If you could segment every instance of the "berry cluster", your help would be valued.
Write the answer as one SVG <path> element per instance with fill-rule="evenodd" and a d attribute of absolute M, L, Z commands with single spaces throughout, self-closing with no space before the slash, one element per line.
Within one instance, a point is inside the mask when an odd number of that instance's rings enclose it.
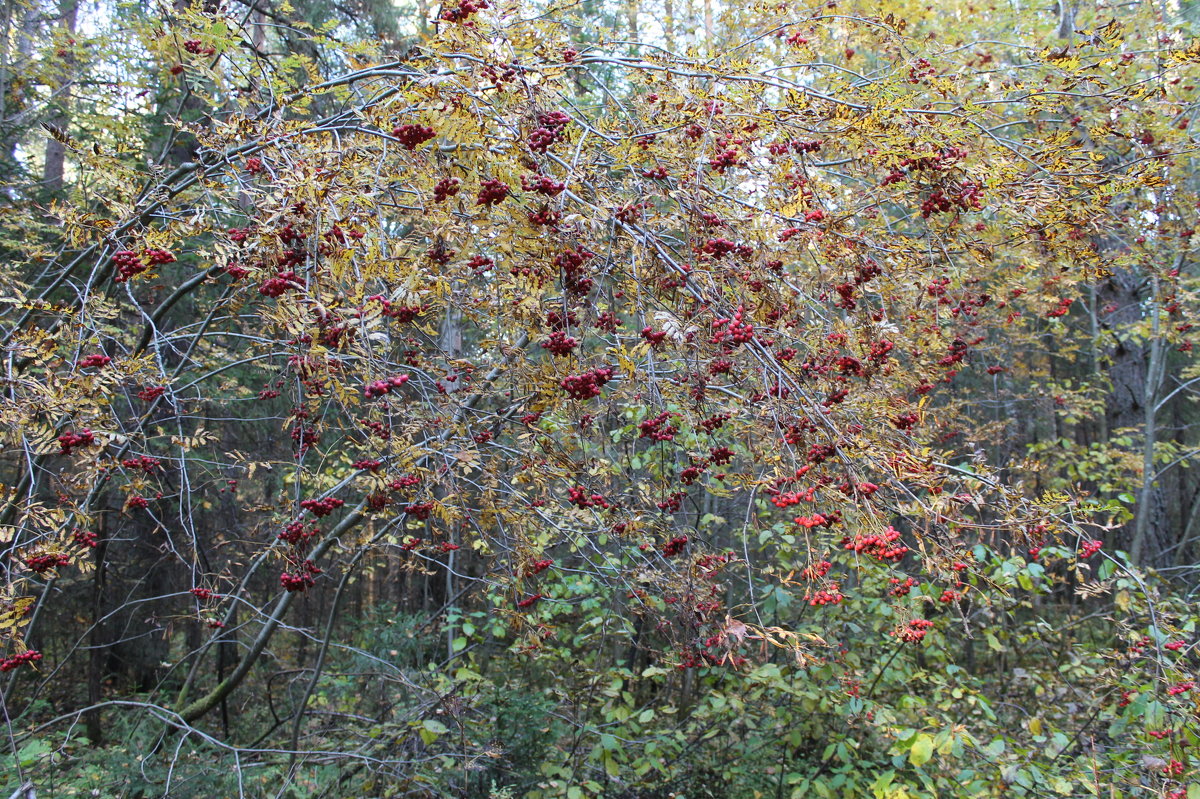
<path fill-rule="evenodd" d="M 406 124 L 394 128 L 392 133 L 400 142 L 402 146 L 411 151 L 425 142 L 435 138 L 436 133 L 432 127 L 425 127 L 415 124 Z"/>
<path fill-rule="evenodd" d="M 581 508 L 599 507 L 603 509 L 608 509 L 612 506 L 607 501 L 602 494 L 594 493 L 589 495 L 583 487 L 578 486 L 568 489 L 568 501 Z"/>
<path fill-rule="evenodd" d="M 216 51 L 213 46 L 204 46 L 200 40 L 189 40 L 184 42 L 183 47 L 186 52 L 193 54 L 210 55 L 214 55 Z"/>
<path fill-rule="evenodd" d="M 137 394 L 138 398 L 144 401 L 152 401 L 163 395 L 166 391 L 166 386 L 153 386 L 141 389 Z"/>
<path fill-rule="evenodd" d="M 362 459 L 353 463 L 352 466 L 356 469 L 364 470 L 373 472 L 377 472 L 382 465 L 382 461 L 374 459 Z"/>
<path fill-rule="evenodd" d="M 527 608 L 537 603 L 541 599 L 546 597 L 546 595 L 539 593 L 535 593 L 526 598 L 516 602 L 516 607 L 522 609 Z"/>
<path fill-rule="evenodd" d="M 262 295 L 273 298 L 277 298 L 290 290 L 297 290 L 305 287 L 305 282 L 294 270 L 281 271 L 274 276 L 264 281 L 259 287 L 259 291 Z"/>
<path fill-rule="evenodd" d="M 121 462 L 122 466 L 128 469 L 133 469 L 142 471 L 147 473 L 151 473 L 160 466 L 160 461 L 152 457 L 143 455 L 133 458 L 123 459 Z"/>
<path fill-rule="evenodd" d="M 742 162 L 736 149 L 727 149 L 707 161 L 710 167 L 720 174 L 724 174 L 728 169 L 740 166 L 742 166 Z"/>
<path fill-rule="evenodd" d="M 563 357 L 569 356 L 579 343 L 577 339 L 568 335 L 564 332 L 560 330 L 556 330 L 545 340 L 541 342 L 541 347 L 547 350 L 556 356 Z"/>
<path fill-rule="evenodd" d="M 596 255 L 588 250 L 580 250 L 568 249 L 553 258 L 553 265 L 561 271 L 563 287 L 568 293 L 581 296 L 587 294 L 595 284 L 592 279 L 584 276 L 582 272 L 584 265 Z"/>
<path fill-rule="evenodd" d="M 894 636 L 907 643 L 916 643 L 921 641 L 933 626 L 933 622 L 922 619 L 913 619 L 906 625 L 898 628 L 890 633 Z"/>
<path fill-rule="evenodd" d="M 503 201 L 510 194 L 510 187 L 506 184 L 496 179 L 491 179 L 482 181 L 480 190 L 477 196 L 476 205 L 491 206 L 495 205 Z"/>
<path fill-rule="evenodd" d="M 85 357 L 80 361 L 79 366 L 82 369 L 97 367 L 102 367 L 108 365 L 112 360 L 110 356 L 99 354 L 93 354 Z"/>
<path fill-rule="evenodd" d="M 754 326 L 744 321 L 744 308 L 739 305 L 732 319 L 726 318 L 719 318 L 713 321 L 714 334 L 712 339 L 713 343 L 721 343 L 726 342 L 736 345 L 746 344 L 754 340 Z"/>
<path fill-rule="evenodd" d="M 1046 313 L 1047 318 L 1056 318 L 1061 317 L 1067 314 L 1073 302 L 1073 298 L 1061 298 L 1056 306 Z"/>
<path fill-rule="evenodd" d="M 95 443 L 95 438 L 93 433 L 88 428 L 78 432 L 69 431 L 61 435 L 57 439 L 61 450 L 61 454 L 68 455 L 72 453 L 75 448 L 91 446 Z"/>
<path fill-rule="evenodd" d="M 566 126 L 571 122 L 571 118 L 563 112 L 559 111 L 537 114 L 537 120 L 539 127 L 532 131 L 529 138 L 529 146 L 532 151 L 542 153 L 546 152 L 551 146 L 563 138 Z"/>
<path fill-rule="evenodd" d="M 408 516 L 416 520 L 422 521 L 427 520 L 430 516 L 434 506 L 434 502 L 426 502 L 424 503 L 411 503 L 404 508 L 404 513 Z"/>
<path fill-rule="evenodd" d="M 899 597 L 907 596 L 913 588 L 917 587 L 921 583 L 910 576 L 901 581 L 900 578 L 890 578 L 890 582 L 893 587 L 889 589 L 889 593 L 894 596 Z"/>
<path fill-rule="evenodd" d="M 921 211 L 922 217 L 927 218 L 938 213 L 948 213 L 956 209 L 963 211 L 980 210 L 982 206 L 982 185 L 971 181 L 964 181 L 957 188 L 949 193 L 940 188 L 935 190 L 921 205 Z"/>
<path fill-rule="evenodd" d="M 646 326 L 640 331 L 640 336 L 648 342 L 652 348 L 657 349 L 665 339 L 667 335 L 665 331 L 655 331 L 650 326 Z"/>
<path fill-rule="evenodd" d="M 554 180 L 548 176 L 544 175 L 538 175 L 531 181 L 528 175 L 522 175 L 522 188 L 526 191 L 538 193 L 548 197 L 555 197 L 566 189 L 566 184 Z"/>
<path fill-rule="evenodd" d="M 809 604 L 812 606 L 822 606 L 828 604 L 839 604 L 843 601 L 844 596 L 840 591 L 840 587 L 835 583 L 830 585 L 827 589 L 820 590 L 812 594 L 809 598 Z"/>
<path fill-rule="evenodd" d="M 142 273 L 157 265 L 169 264 L 176 261 L 176 257 L 168 251 L 160 249 L 148 249 L 143 250 L 143 254 L 140 258 L 134 251 L 125 250 L 114 253 L 112 260 L 113 264 L 118 267 L 118 275 L 114 278 L 115 282 L 122 283 L 134 276 Z"/>
<path fill-rule="evenodd" d="M 0 672 L 6 673 L 15 669 L 22 665 L 42 660 L 43 655 L 38 650 L 26 650 L 25 652 L 0 660 Z"/>
<path fill-rule="evenodd" d="M 215 598 L 219 598 L 219 595 L 209 589 L 201 587 L 195 587 L 190 589 L 190 593 L 198 599 L 202 601 L 207 601 Z"/>
<path fill-rule="evenodd" d="M 94 532 L 78 528 L 72 532 L 72 539 L 75 544 L 83 548 L 95 548 L 98 544 L 98 535 Z"/>
<path fill-rule="evenodd" d="M 261 159 L 257 157 L 249 157 L 245 163 L 245 168 L 247 172 L 255 176 L 264 170 L 264 165 Z"/>
<path fill-rule="evenodd" d="M 847 550 L 873 557 L 881 561 L 889 561 L 896 562 L 902 559 L 910 549 L 903 545 L 894 544 L 901 536 L 900 532 L 889 526 L 881 533 L 858 534 L 843 541 L 843 546 Z"/>
<path fill-rule="evenodd" d="M 443 11 L 441 18 L 442 20 L 453 23 L 464 23 L 475 13 L 482 10 L 491 8 L 487 0 L 460 0 L 458 6 Z"/>
<path fill-rule="evenodd" d="M 284 571 L 280 576 L 280 583 L 282 588 L 289 592 L 302 592 L 315 585 L 315 575 L 320 574 L 322 570 L 306 558 L 297 568 L 295 572 Z"/>
<path fill-rule="evenodd" d="M 682 508 L 682 500 L 687 496 L 687 492 L 684 491 L 672 492 L 666 499 L 655 504 L 659 509 L 669 513 L 676 513 Z"/>
<path fill-rule="evenodd" d="M 1096 539 L 1092 539 L 1084 542 L 1079 548 L 1078 553 L 1080 558 L 1085 559 L 1090 557 L 1098 552 L 1103 546 L 1102 542 Z"/>
<path fill-rule="evenodd" d="M 409 375 L 394 376 L 387 380 L 380 380 L 369 383 L 364 387 L 364 396 L 368 399 L 372 399 L 383 396 L 389 393 L 394 389 L 402 386 L 409 381 L 410 377 Z"/>
<path fill-rule="evenodd" d="M 33 555 L 27 556 L 24 560 L 26 567 L 36 574 L 41 574 L 54 569 L 60 566 L 65 566 L 69 564 L 69 558 L 66 554 L 60 553 L 48 553 L 50 554 Z"/>
<path fill-rule="evenodd" d="M 553 565 L 554 561 L 548 558 L 536 560 L 526 567 L 523 573 L 527 577 L 537 575 Z"/>
<path fill-rule="evenodd" d="M 433 198 L 435 203 L 440 203 L 458 194 L 461 182 L 458 178 L 443 178 L 435 185 Z"/>
<path fill-rule="evenodd" d="M 678 432 L 677 428 L 667 422 L 674 413 L 665 411 L 654 417 L 648 418 L 639 424 L 639 438 L 649 438 L 656 442 L 662 442 L 671 441 Z"/>
<path fill-rule="evenodd" d="M 569 375 L 561 381 L 560 386 L 572 399 L 587 400 L 599 396 L 601 392 L 601 388 L 615 376 L 615 368 L 605 366 L 595 368 L 579 375 Z"/>
<path fill-rule="evenodd" d="M 661 551 L 665 557 L 672 557 L 682 552 L 690 540 L 687 535 L 681 535 L 672 538 L 664 545 Z"/>
<path fill-rule="evenodd" d="M 328 497 L 322 500 L 303 500 L 300 504 L 301 508 L 308 510 L 315 516 L 319 518 L 329 515 L 345 504 L 344 500 L 332 497 Z"/>

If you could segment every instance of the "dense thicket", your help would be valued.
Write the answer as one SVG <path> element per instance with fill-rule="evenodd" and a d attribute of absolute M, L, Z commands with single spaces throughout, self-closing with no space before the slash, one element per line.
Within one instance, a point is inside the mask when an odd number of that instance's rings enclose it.
<path fill-rule="evenodd" d="M 1189 467 L 1196 450 L 1194 95 L 1200 57 L 1190 5 L 825 3 L 429 4 L 185 4 L 155 7 L 34 1 L 6 5 L 0 79 L 5 271 L 0 275 L 2 552 L 0 695 L 6 728 L 6 790 L 54 796 L 468 796 L 472 797 L 1195 796 L 1195 581 L 1200 485 Z"/>

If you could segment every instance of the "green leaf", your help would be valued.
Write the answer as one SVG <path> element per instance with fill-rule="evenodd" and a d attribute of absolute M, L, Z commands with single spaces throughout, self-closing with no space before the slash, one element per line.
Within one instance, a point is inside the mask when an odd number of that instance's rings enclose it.
<path fill-rule="evenodd" d="M 913 765 L 918 767 L 922 766 L 930 761 L 932 757 L 934 746 L 934 742 L 932 737 L 926 734 L 922 734 L 917 737 L 909 752 L 909 759 Z"/>

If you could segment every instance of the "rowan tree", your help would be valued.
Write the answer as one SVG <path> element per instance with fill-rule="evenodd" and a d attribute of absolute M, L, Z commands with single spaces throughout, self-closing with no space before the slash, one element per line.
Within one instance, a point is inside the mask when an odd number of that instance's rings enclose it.
<path fill-rule="evenodd" d="M 414 22 L 412 49 L 363 41 L 342 26 L 207 3 L 122 18 L 125 52 L 73 60 L 82 75 L 112 75 L 118 101 L 39 132 L 65 151 L 63 200 L 15 211 L 34 191 L 13 186 L 0 323 L 5 349 L 2 663 L 15 781 L 141 794 L 638 796 L 874 795 L 1189 795 L 1194 616 L 1177 587 L 1144 570 L 1192 551 L 1191 526 L 1165 497 L 1187 493 L 1194 300 L 1191 100 L 1200 50 L 1152 5 L 1019 13 L 1016 41 L 988 39 L 998 23 L 972 5 L 760 4 L 654 17 L 636 3 L 621 16 L 629 38 L 590 35 L 584 10 L 464 0 Z"/>

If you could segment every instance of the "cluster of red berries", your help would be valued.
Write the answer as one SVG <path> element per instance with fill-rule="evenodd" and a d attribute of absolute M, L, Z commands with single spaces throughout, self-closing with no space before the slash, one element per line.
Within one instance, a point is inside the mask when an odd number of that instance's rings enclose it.
<path fill-rule="evenodd" d="M 26 567 L 36 574 L 41 574 L 61 566 L 65 566 L 69 564 L 69 557 L 63 553 L 48 553 L 50 554 L 33 555 L 27 556 L 24 560 Z"/>
<path fill-rule="evenodd" d="M 652 327 L 646 325 L 640 332 L 640 336 L 650 344 L 652 348 L 657 349 L 665 339 L 667 335 L 665 331 L 654 331 Z"/>
<path fill-rule="evenodd" d="M 535 152 L 544 153 L 554 144 L 563 138 L 566 126 L 571 123 L 571 118 L 563 112 L 559 111 L 537 114 L 538 127 L 531 132 L 528 142 L 531 150 Z"/>
<path fill-rule="evenodd" d="M 83 548 L 95 548 L 98 544 L 98 535 L 94 532 L 78 528 L 72 532 L 72 538 L 75 544 Z"/>
<path fill-rule="evenodd" d="M 183 47 L 186 52 L 193 54 L 210 55 L 214 55 L 216 51 L 213 46 L 204 46 L 202 42 L 198 40 L 189 40 L 184 42 Z"/>
<path fill-rule="evenodd" d="M 881 533 L 858 534 L 843 541 L 844 549 L 871 556 L 881 561 L 889 561 L 896 562 L 902 559 L 910 549 L 903 545 L 894 544 L 901 536 L 900 532 L 889 526 Z"/>
<path fill-rule="evenodd" d="M 890 582 L 893 587 L 889 589 L 889 593 L 894 596 L 899 597 L 907 596 L 913 588 L 917 587 L 921 583 L 910 576 L 901 581 L 900 578 L 890 578 Z"/>
<path fill-rule="evenodd" d="M 655 416 L 642 421 L 638 426 L 640 433 L 638 438 L 649 438 L 656 442 L 662 442 L 671 441 L 678 432 L 677 428 L 667 422 L 675 414 L 665 411 Z"/>
<path fill-rule="evenodd" d="M 97 367 L 102 367 L 108 365 L 112 360 L 110 356 L 99 354 L 93 354 L 85 357 L 80 361 L 79 366 L 82 369 Z"/>
<path fill-rule="evenodd" d="M 727 342 L 736 345 L 746 344 L 754 340 L 754 326 L 744 321 L 745 307 L 739 306 L 732 318 L 717 318 L 712 325 L 715 331 L 712 340 L 714 344 Z"/>
<path fill-rule="evenodd" d="M 219 597 L 219 595 L 209 589 L 201 587 L 195 587 L 190 589 L 190 593 L 198 599 L 202 601 L 207 601 Z"/>
<path fill-rule="evenodd" d="M 292 429 L 290 433 L 297 457 L 301 457 L 320 440 L 320 435 L 313 427 L 303 424 L 296 424 Z"/>
<path fill-rule="evenodd" d="M 414 475 L 402 475 L 402 476 L 390 482 L 389 487 L 396 492 L 404 489 L 413 488 L 421 484 L 421 477 Z"/>
<path fill-rule="evenodd" d="M 655 504 L 659 509 L 671 513 L 676 513 L 682 508 L 682 500 L 687 496 L 687 492 L 684 491 L 672 492 L 666 499 Z"/>
<path fill-rule="evenodd" d="M 908 412 L 891 418 L 890 421 L 898 430 L 906 431 L 916 426 L 919 421 L 919 417 L 916 413 Z"/>
<path fill-rule="evenodd" d="M 1188 692 L 1194 689 L 1195 685 L 1194 681 L 1188 680 L 1172 686 L 1168 687 L 1167 692 L 1168 696 L 1173 696 Z"/>
<path fill-rule="evenodd" d="M 921 213 L 924 219 L 938 213 L 947 213 L 957 209 L 963 211 L 980 210 L 982 206 L 982 185 L 972 181 L 963 181 L 957 188 L 949 193 L 940 188 L 935 190 L 921 205 Z"/>
<path fill-rule="evenodd" d="M 802 576 L 809 581 L 815 581 L 825 577 L 832 568 L 832 564 L 827 559 L 808 564 L 802 572 Z"/>
<path fill-rule="evenodd" d="M 598 367 L 578 375 L 569 375 L 561 381 L 560 386 L 571 398 L 579 400 L 587 400 L 599 396 L 601 392 L 601 388 L 615 376 L 615 368 L 607 367 Z"/>
<path fill-rule="evenodd" d="M 42 653 L 36 650 L 26 650 L 25 652 L 0 660 L 0 672 L 7 673 L 25 664 L 40 661 L 43 657 Z"/>
<path fill-rule="evenodd" d="M 375 472 L 382 466 L 382 461 L 374 459 L 362 459 L 353 463 L 352 466 L 357 469 Z"/>
<path fill-rule="evenodd" d="M 1067 314 L 1073 302 L 1073 298 L 1061 298 L 1056 306 L 1046 313 L 1047 318 L 1054 318 L 1061 317 Z"/>
<path fill-rule="evenodd" d="M 569 356 L 579 343 L 577 339 L 568 335 L 564 332 L 560 330 L 556 330 L 545 340 L 541 342 L 541 347 L 547 350 L 556 356 L 563 357 Z"/>
<path fill-rule="evenodd" d="M 441 18 L 442 20 L 453 23 L 464 23 L 476 12 L 490 8 L 490 6 L 487 0 L 460 0 L 458 6 L 443 11 Z"/>
<path fill-rule="evenodd" d="M 168 251 L 160 249 L 148 249 L 144 250 L 140 258 L 136 252 L 127 250 L 117 251 L 112 258 L 113 264 L 118 267 L 118 275 L 114 278 L 115 282 L 122 283 L 137 275 L 149 270 L 153 266 L 171 263 L 176 261 L 176 257 Z"/>
<path fill-rule="evenodd" d="M 151 473 L 161 465 L 159 459 L 143 455 L 135 458 L 122 459 L 121 464 L 124 468 L 139 470 L 147 473 Z"/>
<path fill-rule="evenodd" d="M 314 565 L 311 560 L 305 559 L 297 568 L 295 572 L 284 571 L 280 576 L 280 583 L 282 588 L 289 592 L 302 592 L 315 585 L 315 575 L 321 574 L 322 570 Z"/>
<path fill-rule="evenodd" d="M 149 499 L 141 496 L 131 496 L 126 503 L 127 507 L 133 508 L 146 509 L 149 505 Z"/>
<path fill-rule="evenodd" d="M 255 176 L 264 170 L 264 165 L 261 159 L 257 157 L 249 157 L 245 163 L 245 168 L 247 172 Z"/>
<path fill-rule="evenodd" d="M 536 593 L 516 602 L 516 607 L 522 609 L 527 608 L 537 603 L 541 599 L 546 597 L 546 595 L 540 593 Z"/>
<path fill-rule="evenodd" d="M 578 486 L 568 489 L 568 501 L 578 507 L 582 508 L 599 507 L 603 509 L 609 509 L 611 506 L 602 494 L 594 493 L 589 495 L 583 487 Z"/>
<path fill-rule="evenodd" d="M 88 428 L 77 432 L 68 431 L 57 438 L 61 450 L 61 454 L 70 455 L 75 448 L 91 446 L 95 443 L 95 438 L 93 433 Z"/>
<path fill-rule="evenodd" d="M 906 625 L 893 630 L 891 634 L 906 643 L 915 643 L 920 642 L 934 625 L 932 621 L 921 619 L 913 619 Z"/>
<path fill-rule="evenodd" d="M 594 284 L 593 280 L 583 275 L 583 266 L 596 255 L 593 252 L 583 249 L 577 251 L 569 248 L 553 258 L 553 265 L 561 271 L 564 289 L 569 293 L 580 296 L 585 295 L 590 291 Z"/>
<path fill-rule="evenodd" d="M 548 197 L 555 197 L 566 189 L 566 184 L 554 180 L 550 177 L 545 175 L 538 175 L 531 181 L 528 175 L 522 175 L 522 187 L 525 191 L 529 191 L 542 194 Z"/>
<path fill-rule="evenodd" d="M 537 560 L 526 567 L 523 573 L 526 577 L 537 575 L 549 568 L 554 562 L 552 559 L 547 558 Z"/>
<path fill-rule="evenodd" d="M 380 380 L 369 383 L 364 387 L 364 396 L 368 399 L 372 399 L 383 396 L 389 393 L 394 389 L 402 386 L 409 381 L 410 375 L 399 375 L 391 377 L 387 380 Z"/>
<path fill-rule="evenodd" d="M 679 535 L 669 540 L 663 547 L 661 551 L 665 557 L 672 557 L 682 552 L 690 540 L 687 535 Z"/>
<path fill-rule="evenodd" d="M 392 133 L 400 142 L 402 146 L 411 151 L 423 143 L 436 137 L 436 133 L 432 127 L 425 127 L 415 124 L 406 124 L 394 128 Z"/>
<path fill-rule="evenodd" d="M 166 391 L 166 386 L 153 386 L 141 389 L 137 394 L 138 398 L 144 401 L 152 401 L 163 395 Z"/>
<path fill-rule="evenodd" d="M 728 169 L 744 165 L 737 150 L 731 148 L 723 151 L 708 160 L 709 166 L 719 174 L 724 174 Z"/>
<path fill-rule="evenodd" d="M 477 195 L 476 205 L 491 206 L 495 205 L 503 201 L 510 194 L 510 187 L 506 184 L 496 179 L 491 179 L 482 181 L 480 190 Z"/>
<path fill-rule="evenodd" d="M 1103 545 L 1101 541 L 1095 539 L 1091 539 L 1082 543 L 1078 551 L 1079 557 L 1085 559 L 1090 557 L 1095 554 L 1101 549 Z"/>
<path fill-rule="evenodd" d="M 730 448 L 723 446 L 711 448 L 709 455 L 711 462 L 718 465 L 724 465 L 730 463 L 734 456 L 734 452 Z"/>
<path fill-rule="evenodd" d="M 1186 646 L 1186 642 L 1183 640 L 1178 640 L 1176 641 L 1170 642 L 1164 645 L 1164 648 L 1171 651 L 1178 651 Z"/>
<path fill-rule="evenodd" d="M 278 298 L 288 291 L 303 289 L 306 283 L 294 270 L 281 271 L 274 276 L 264 281 L 259 287 L 259 292 L 266 297 Z"/>
<path fill-rule="evenodd" d="M 309 511 L 315 516 L 319 518 L 329 515 L 345 504 L 344 500 L 332 497 L 328 497 L 321 500 L 316 500 L 310 499 L 301 501 L 300 506 L 304 509 Z"/>
<path fill-rule="evenodd" d="M 812 606 L 822 606 L 828 604 L 839 604 L 843 601 L 844 595 L 840 592 L 840 588 L 836 583 L 831 585 L 826 589 L 820 590 L 812 594 L 809 598 L 809 604 Z"/>
<path fill-rule="evenodd" d="M 433 198 L 435 203 L 440 203 L 458 194 L 461 182 L 458 178 L 443 178 L 435 185 Z"/>
<path fill-rule="evenodd" d="M 411 503 L 404 508 L 404 513 L 408 516 L 419 521 L 426 521 L 430 516 L 434 506 L 434 502 L 427 502 L 423 503 Z"/>

